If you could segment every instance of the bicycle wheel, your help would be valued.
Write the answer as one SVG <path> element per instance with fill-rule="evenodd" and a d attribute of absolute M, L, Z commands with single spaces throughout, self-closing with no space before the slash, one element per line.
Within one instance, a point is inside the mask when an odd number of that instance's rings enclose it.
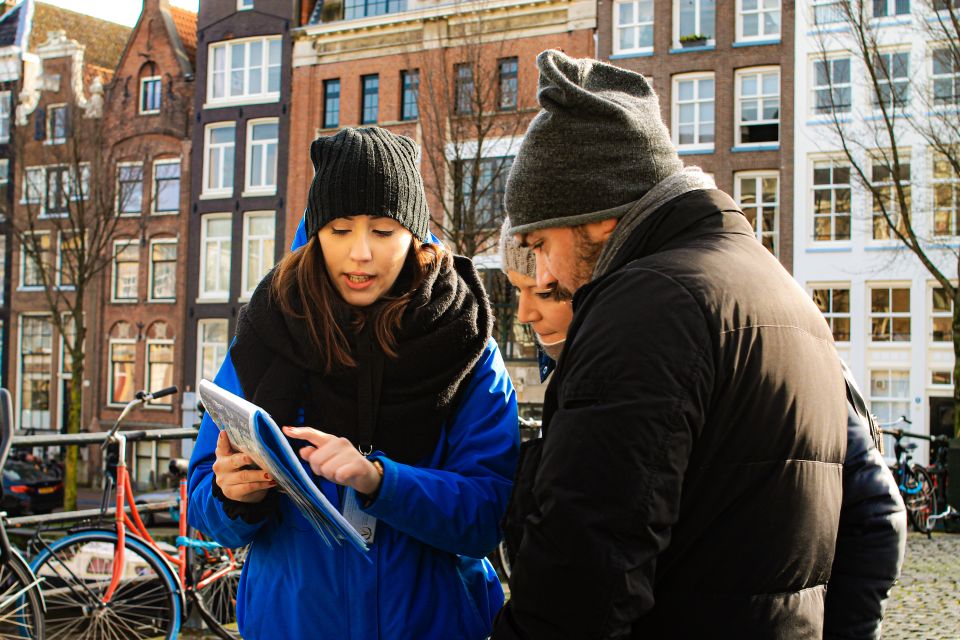
<path fill-rule="evenodd" d="M 0 566 L 0 640 L 22 640 L 26 638 L 35 640 L 44 638 L 44 627 L 43 606 L 39 584 L 26 563 L 19 555 L 11 550 L 11 554 L 8 563 Z"/>
<path fill-rule="evenodd" d="M 921 533 L 929 534 L 933 528 L 928 525 L 928 517 L 937 512 L 937 499 L 933 483 L 927 470 L 919 465 L 914 465 L 908 469 L 905 477 L 903 494 L 908 514 L 915 530 Z"/>
<path fill-rule="evenodd" d="M 139 539 L 126 535 L 124 545 L 124 567 L 121 579 L 110 601 L 103 604 L 103 597 L 110 585 L 118 534 L 108 530 L 90 530 L 72 534 L 43 547 L 30 564 L 37 576 L 43 579 L 42 590 L 46 603 L 46 637 L 51 640 L 62 638 L 98 640 L 104 638 L 144 639 L 161 638 L 175 640 L 179 632 L 182 608 L 178 581 L 163 559 Z"/>
<path fill-rule="evenodd" d="M 247 548 L 232 549 L 233 561 L 225 549 L 210 549 L 190 548 L 190 570 L 192 589 L 192 598 L 202 619 L 210 630 L 225 640 L 240 639 L 236 626 L 236 602 L 238 585 Z"/>

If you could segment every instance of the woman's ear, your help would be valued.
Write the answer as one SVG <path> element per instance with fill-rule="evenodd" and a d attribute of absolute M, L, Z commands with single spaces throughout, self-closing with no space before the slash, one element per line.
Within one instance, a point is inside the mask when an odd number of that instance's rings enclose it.
<path fill-rule="evenodd" d="M 310 150 L 310 156 L 314 167 L 315 173 L 318 168 L 320 163 L 322 146 L 320 139 L 317 139 L 312 142 Z"/>

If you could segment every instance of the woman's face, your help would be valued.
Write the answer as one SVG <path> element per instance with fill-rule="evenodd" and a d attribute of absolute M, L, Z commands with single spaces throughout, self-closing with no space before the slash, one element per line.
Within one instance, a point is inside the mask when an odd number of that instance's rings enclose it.
<path fill-rule="evenodd" d="M 518 309 L 517 318 L 521 323 L 530 324 L 541 344 L 550 345 L 564 340 L 573 315 L 572 305 L 567 301 L 557 301 L 555 293 L 555 286 L 547 289 L 538 287 L 535 279 L 513 271 L 507 271 L 507 277 L 518 292 Z"/>
<path fill-rule="evenodd" d="M 330 278 L 342 298 L 349 304 L 360 307 L 370 306 L 390 290 L 399 275 L 412 243 L 412 233 L 394 220 L 386 217 L 366 215 L 357 215 L 333 219 L 318 232 L 326 268 Z"/>

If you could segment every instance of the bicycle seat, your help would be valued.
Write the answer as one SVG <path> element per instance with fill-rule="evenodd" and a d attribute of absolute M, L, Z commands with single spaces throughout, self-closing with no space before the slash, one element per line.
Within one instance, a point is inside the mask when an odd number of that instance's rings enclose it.
<path fill-rule="evenodd" d="M 911 442 L 903 445 L 902 444 L 903 448 L 907 451 L 911 451 L 916 450 L 918 446 L 917 443 Z"/>
<path fill-rule="evenodd" d="M 179 478 L 187 476 L 189 462 L 187 459 L 179 458 L 174 458 L 169 461 L 168 469 L 171 474 Z"/>

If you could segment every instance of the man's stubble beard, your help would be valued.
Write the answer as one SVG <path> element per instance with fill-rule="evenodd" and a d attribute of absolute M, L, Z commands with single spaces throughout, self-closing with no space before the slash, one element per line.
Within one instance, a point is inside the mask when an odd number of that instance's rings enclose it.
<path fill-rule="evenodd" d="M 575 262 L 573 266 L 573 292 L 592 280 L 594 270 L 603 249 L 604 243 L 592 240 L 583 226 L 573 227 L 574 240 Z"/>

